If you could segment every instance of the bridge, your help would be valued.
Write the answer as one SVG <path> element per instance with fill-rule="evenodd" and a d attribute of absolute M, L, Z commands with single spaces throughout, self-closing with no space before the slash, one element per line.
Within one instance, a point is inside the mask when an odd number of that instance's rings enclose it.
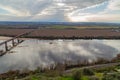
<path fill-rule="evenodd" d="M 30 30 L 32 31 L 25 32 L 14 37 L 1 43 L 0 42 L 0 47 L 2 47 L 2 49 L 0 49 L 0 56 L 1 56 L 5 55 L 8 51 L 12 50 L 12 49 L 24 41 L 22 38 L 23 37 L 27 36 L 28 35 L 34 31 L 35 30 Z"/>

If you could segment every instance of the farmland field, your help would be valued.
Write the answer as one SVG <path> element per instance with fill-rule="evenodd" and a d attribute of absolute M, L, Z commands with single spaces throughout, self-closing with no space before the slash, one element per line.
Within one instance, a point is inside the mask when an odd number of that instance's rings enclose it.
<path fill-rule="evenodd" d="M 63 38 L 61 39 L 68 38 L 72 38 L 70 39 L 75 38 L 87 38 L 85 37 L 92 38 L 99 38 L 97 39 L 102 38 L 114 38 L 112 39 L 116 38 L 120 38 L 120 33 L 119 29 L 36 29 L 36 30 L 27 36 L 27 37 L 40 38 L 47 38 L 45 39 L 49 38 L 53 39 L 51 38 Z M 0 29 L 0 35 L 3 36 L 17 36 L 19 34 L 30 31 L 30 30 L 34 30 L 32 29 Z"/>

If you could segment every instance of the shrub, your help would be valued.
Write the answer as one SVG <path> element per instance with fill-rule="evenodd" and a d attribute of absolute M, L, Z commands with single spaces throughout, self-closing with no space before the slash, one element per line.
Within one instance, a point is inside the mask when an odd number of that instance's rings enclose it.
<path fill-rule="evenodd" d="M 82 75 L 83 77 L 82 72 L 83 71 L 77 71 L 74 75 L 74 77 L 73 75 L 74 80 L 82 80 Z"/>
<path fill-rule="evenodd" d="M 90 69 L 85 68 L 84 70 L 83 68 L 83 74 L 89 76 L 90 76 L 94 75 L 94 71 Z"/>
<path fill-rule="evenodd" d="M 114 73 L 112 74 L 113 73 L 104 75 L 103 79 L 101 80 L 120 80 L 120 74 L 118 73 Z"/>
<path fill-rule="evenodd" d="M 99 80 L 99 78 L 94 76 L 90 77 L 89 76 L 89 80 Z"/>

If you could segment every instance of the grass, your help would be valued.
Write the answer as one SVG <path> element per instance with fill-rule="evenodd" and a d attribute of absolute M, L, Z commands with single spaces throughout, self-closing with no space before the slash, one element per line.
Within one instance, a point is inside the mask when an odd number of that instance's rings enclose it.
<path fill-rule="evenodd" d="M 36 75 L 33 75 L 35 76 L 31 76 L 21 79 L 22 80 L 74 80 L 73 77 L 70 76 L 66 77 L 56 76 L 58 77 L 50 77 L 44 76 L 38 75 L 40 76 Z"/>
<path fill-rule="evenodd" d="M 95 76 L 99 78 L 101 80 L 102 80 L 103 76 L 103 73 L 95 73 Z"/>
<path fill-rule="evenodd" d="M 53 26 L 49 28 L 59 29 L 63 29 L 72 28 L 74 27 L 70 26 L 72 27 L 68 26 L 63 26 L 55 25 L 57 26 Z"/>
<path fill-rule="evenodd" d="M 80 79 L 83 80 L 89 80 L 89 77 L 88 76 L 84 76 Z"/>
<path fill-rule="evenodd" d="M 33 76 L 32 75 L 31 80 L 39 80 L 41 78 L 37 76 Z"/>
<path fill-rule="evenodd" d="M 71 29 L 69 28 L 76 29 L 107 29 L 112 28 L 116 29 L 120 27 L 114 27 L 102 26 L 103 27 L 99 26 L 64 26 L 56 25 L 49 28 L 60 29 Z"/>
<path fill-rule="evenodd" d="M 58 80 L 74 80 L 73 77 L 62 77 Z"/>

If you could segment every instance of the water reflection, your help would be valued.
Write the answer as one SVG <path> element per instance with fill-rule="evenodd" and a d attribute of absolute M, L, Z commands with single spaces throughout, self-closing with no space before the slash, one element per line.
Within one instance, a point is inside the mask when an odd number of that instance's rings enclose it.
<path fill-rule="evenodd" d="M 83 61 L 86 60 L 90 62 L 95 61 L 99 58 L 102 58 L 110 60 L 111 59 L 116 56 L 120 52 L 119 47 L 120 49 L 120 40 L 73 40 L 75 41 L 69 40 L 52 40 L 54 41 L 48 40 L 42 40 L 30 39 L 32 40 L 27 40 L 12 50 L 12 51 L 16 53 L 13 53 L 5 55 L 4 56 L 0 58 L 0 73 L 9 71 L 10 70 L 21 70 L 28 69 L 33 70 L 40 66 L 46 66 L 52 64 L 56 62 L 62 62 L 66 60 L 69 60 L 75 62 L 79 60 L 79 61 Z"/>

